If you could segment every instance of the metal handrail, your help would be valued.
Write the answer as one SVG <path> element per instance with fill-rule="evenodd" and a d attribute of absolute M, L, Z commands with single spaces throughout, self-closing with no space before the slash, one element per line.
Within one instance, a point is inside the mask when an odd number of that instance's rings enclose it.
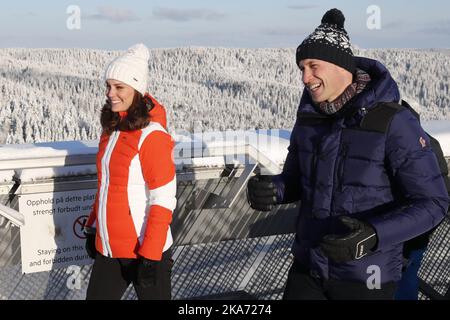
<path fill-rule="evenodd" d="M 72 154 L 39 156 L 18 158 L 12 159 L 13 158 L 0 159 L 0 171 L 9 170 L 37 168 L 62 167 L 66 166 L 87 165 L 91 165 L 96 163 L 97 148 L 90 147 L 89 152 L 81 154 Z M 231 156 L 243 155 L 247 154 L 252 159 L 256 161 L 271 173 L 275 174 L 280 172 L 280 165 L 276 164 L 267 156 L 261 152 L 250 143 L 245 144 L 229 146 L 204 146 L 200 148 L 194 148 L 190 149 L 191 156 L 186 157 L 182 157 L 175 156 L 175 164 L 189 164 L 191 159 L 209 157 L 217 157 L 222 156 L 229 160 Z M 175 154 L 180 150 L 175 147 Z"/>
<path fill-rule="evenodd" d="M 2 204 L 0 204 L 0 216 L 1 216 L 7 219 L 13 224 L 18 227 L 22 227 L 25 223 L 24 216 L 19 212 L 18 211 L 6 206 Z"/>
<path fill-rule="evenodd" d="M 226 239 L 244 239 L 255 237 L 278 235 L 279 233 L 267 233 L 260 222 L 264 219 L 273 228 L 280 221 L 275 218 L 279 215 L 279 208 L 269 214 L 258 213 L 257 218 L 247 209 L 242 209 L 246 202 L 238 195 L 242 193 L 243 187 L 255 168 L 253 164 L 257 163 L 271 174 L 278 174 L 281 170 L 281 165 L 276 163 L 252 144 L 243 144 L 231 146 L 207 147 L 192 149 L 192 157 L 175 157 L 176 161 L 183 163 L 182 169 L 178 170 L 177 175 L 191 175 L 189 168 L 198 169 L 192 161 L 187 161 L 199 157 L 217 157 L 238 156 L 245 155 L 245 163 L 232 161 L 228 164 L 234 164 L 243 169 L 239 174 L 234 175 L 235 182 L 229 183 L 230 187 L 221 200 L 226 200 L 221 208 L 220 215 L 211 215 L 207 208 L 201 208 L 194 213 L 187 209 L 183 213 L 183 219 L 188 216 L 193 219 L 198 215 L 204 217 L 206 222 L 211 221 L 217 222 L 218 218 L 234 223 L 235 227 L 230 229 L 233 236 Z M 34 157 L 18 159 L 6 159 L 0 160 L 0 170 L 16 170 L 30 168 L 40 168 L 59 167 L 79 165 L 93 165 L 96 160 L 96 154 L 76 154 L 47 157 Z M 0 216 L 6 218 L 14 225 L 19 227 L 24 225 L 24 217 L 20 212 L 0 204 Z M 439 299 L 443 296 L 425 282 L 421 280 L 421 290 L 433 299 Z M 214 236 L 206 233 L 194 238 L 203 244 L 225 239 L 222 235 Z M 246 226 L 247 230 L 242 227 L 232 215 L 232 210 L 237 212 L 246 220 L 245 224 L 252 224 L 252 227 Z M 248 274 L 241 279 L 239 289 L 244 289 L 254 274 L 253 266 Z M 285 222 L 294 215 L 289 212 L 290 208 L 281 208 L 281 213 Z M 187 245 L 197 243 L 189 240 L 194 237 L 190 234 L 183 241 L 179 241 L 178 245 Z M 256 267 L 265 255 L 264 250 L 253 260 Z M 205 188 L 207 192 L 216 194 L 220 197 L 223 192 Z M 207 167 L 200 168 L 200 170 L 223 170 L 223 168 Z M 283 235 L 287 230 L 285 225 L 291 226 L 295 224 L 284 223 L 283 228 Z M 234 203 L 234 209 L 226 211 Z M 189 227 L 195 224 L 190 222 Z"/>

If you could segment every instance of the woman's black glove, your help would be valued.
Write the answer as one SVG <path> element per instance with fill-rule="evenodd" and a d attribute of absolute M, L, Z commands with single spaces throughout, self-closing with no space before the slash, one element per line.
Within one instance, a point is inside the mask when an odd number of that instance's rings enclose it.
<path fill-rule="evenodd" d="M 96 229 L 94 228 L 85 227 L 84 230 L 84 234 L 86 237 L 85 248 L 88 255 L 91 259 L 95 259 L 97 252 L 95 244 L 96 234 Z"/>
<path fill-rule="evenodd" d="M 141 257 L 138 263 L 137 268 L 136 280 L 138 285 L 144 288 L 151 286 L 155 286 L 156 284 L 157 270 L 158 264 L 161 262 L 148 259 Z"/>

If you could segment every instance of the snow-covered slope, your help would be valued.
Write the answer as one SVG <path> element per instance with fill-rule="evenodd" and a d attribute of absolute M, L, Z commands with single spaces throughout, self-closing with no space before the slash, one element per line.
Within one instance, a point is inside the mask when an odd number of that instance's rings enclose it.
<path fill-rule="evenodd" d="M 181 48 L 177 49 L 152 49 L 149 67 L 152 77 L 149 91 L 167 108 L 170 131 L 215 131 L 263 128 L 291 128 L 295 120 L 295 114 L 302 88 L 299 71 L 294 62 L 294 49 L 236 49 L 214 48 Z M 70 140 L 82 140 L 97 139 L 100 133 L 99 112 L 105 99 L 102 72 L 107 62 L 120 53 L 88 49 L 0 49 L 0 143 L 25 143 Z M 403 49 L 363 50 L 357 49 L 356 54 L 378 59 L 386 64 L 399 84 L 402 94 L 422 115 L 422 120 L 437 120 L 450 119 L 450 98 L 449 93 L 450 59 L 446 52 Z"/>

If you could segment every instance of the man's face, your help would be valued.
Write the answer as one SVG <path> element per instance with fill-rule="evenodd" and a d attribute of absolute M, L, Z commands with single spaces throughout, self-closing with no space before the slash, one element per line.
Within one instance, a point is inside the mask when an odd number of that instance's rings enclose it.
<path fill-rule="evenodd" d="M 323 101 L 332 102 L 352 83 L 352 74 L 348 71 L 334 64 L 322 60 L 314 59 L 304 59 L 299 62 L 299 66 L 302 73 L 302 80 L 312 99 L 316 103 L 325 102 Z"/>

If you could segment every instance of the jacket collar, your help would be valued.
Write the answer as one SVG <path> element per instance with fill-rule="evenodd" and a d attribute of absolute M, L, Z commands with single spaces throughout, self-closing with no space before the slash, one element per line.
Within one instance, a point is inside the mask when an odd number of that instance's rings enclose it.
<path fill-rule="evenodd" d="M 160 124 L 167 130 L 167 120 L 165 108 L 154 98 L 147 93 L 146 96 L 150 98 L 154 106 L 150 111 L 149 113 L 150 117 L 150 121 L 154 122 L 158 122 Z"/>

